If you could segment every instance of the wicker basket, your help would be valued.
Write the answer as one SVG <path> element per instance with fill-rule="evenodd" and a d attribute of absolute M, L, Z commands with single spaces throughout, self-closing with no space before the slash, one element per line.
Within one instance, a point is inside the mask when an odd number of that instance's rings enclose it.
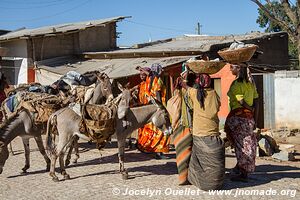
<path fill-rule="evenodd" d="M 225 65 L 227 63 L 223 61 L 212 61 L 194 60 L 196 61 L 191 61 L 186 63 L 186 64 L 190 69 L 196 73 L 201 73 L 214 74 L 221 70 Z"/>
<path fill-rule="evenodd" d="M 6 55 L 8 51 L 8 49 L 3 47 L 0 47 L 0 56 L 6 56 Z"/>
<path fill-rule="evenodd" d="M 252 46 L 241 48 L 234 50 L 228 50 L 226 49 L 218 51 L 218 54 L 225 60 L 230 63 L 237 63 L 246 62 L 250 60 L 258 47 L 257 45 L 252 45 Z"/>

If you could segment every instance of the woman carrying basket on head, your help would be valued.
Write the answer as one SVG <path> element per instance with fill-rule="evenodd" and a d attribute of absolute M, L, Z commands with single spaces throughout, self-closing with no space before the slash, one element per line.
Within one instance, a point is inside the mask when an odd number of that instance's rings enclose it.
<path fill-rule="evenodd" d="M 255 162 L 257 141 L 256 136 L 252 130 L 256 128 L 256 124 L 258 109 L 258 102 L 257 104 L 258 94 L 254 82 L 249 69 L 247 63 L 241 63 L 237 64 L 231 64 L 230 69 L 232 73 L 237 78 L 233 81 L 227 94 L 229 98 L 230 108 L 231 110 L 227 117 L 224 129 L 227 134 L 227 138 L 232 142 L 235 148 L 235 153 L 237 158 L 237 162 L 236 167 L 232 170 L 239 175 L 230 179 L 233 181 L 241 181 L 246 182 L 249 174 L 255 170 Z"/>
<path fill-rule="evenodd" d="M 210 88 L 211 84 L 211 79 L 208 74 L 200 73 L 190 76 L 192 72 L 185 70 L 185 72 L 181 74 L 183 79 L 183 83 L 182 85 L 185 91 L 184 100 L 185 105 L 189 108 L 187 112 L 188 119 L 188 123 L 184 126 L 187 133 L 184 132 L 177 134 L 177 130 L 174 131 L 174 142 L 176 150 L 176 159 L 181 182 L 186 178 L 186 183 L 190 183 L 203 190 L 213 190 L 222 188 L 225 175 L 225 152 L 223 140 L 219 136 L 219 122 L 218 113 L 220 106 L 220 102 L 219 97 L 214 89 Z M 184 143 L 180 144 L 176 140 L 182 140 L 181 137 L 185 137 Z M 184 154 L 181 150 L 184 146 L 186 150 Z M 181 157 L 187 158 L 181 161 Z M 182 168 L 186 169 L 184 174 Z M 193 85 L 190 84 L 192 78 Z M 190 134 L 192 135 L 192 139 L 190 138 Z"/>

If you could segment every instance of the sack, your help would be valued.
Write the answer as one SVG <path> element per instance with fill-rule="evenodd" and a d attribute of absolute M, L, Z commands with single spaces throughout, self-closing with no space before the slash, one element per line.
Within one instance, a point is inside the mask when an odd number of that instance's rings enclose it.
<path fill-rule="evenodd" d="M 82 111 L 82 119 L 80 123 L 79 122 L 80 132 L 85 134 L 97 143 L 97 148 L 100 149 L 105 146 L 106 142 L 109 141 L 110 137 L 114 134 L 115 130 L 115 123 L 117 107 L 114 105 L 103 105 L 87 104 L 83 106 Z"/>
<path fill-rule="evenodd" d="M 177 89 L 173 92 L 175 93 L 174 96 L 170 98 L 167 102 L 167 108 L 166 108 L 170 116 L 172 123 L 172 128 L 174 129 L 179 120 L 181 115 L 182 99 L 182 95 L 180 90 Z"/>

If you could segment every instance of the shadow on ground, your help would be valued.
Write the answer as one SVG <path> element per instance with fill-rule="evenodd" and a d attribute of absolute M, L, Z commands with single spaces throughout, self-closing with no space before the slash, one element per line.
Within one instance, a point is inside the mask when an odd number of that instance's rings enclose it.
<path fill-rule="evenodd" d="M 234 182 L 230 181 L 230 177 L 232 177 L 228 174 L 226 174 L 226 178 L 224 186 L 223 190 L 224 189 L 231 189 L 249 187 L 261 185 L 266 184 L 272 181 L 274 181 L 285 178 L 300 178 L 300 168 L 296 167 L 287 166 L 279 165 L 274 165 L 269 164 L 265 165 L 259 165 L 256 167 L 256 171 L 252 174 L 250 175 L 249 180 L 247 183 L 238 182 Z"/>

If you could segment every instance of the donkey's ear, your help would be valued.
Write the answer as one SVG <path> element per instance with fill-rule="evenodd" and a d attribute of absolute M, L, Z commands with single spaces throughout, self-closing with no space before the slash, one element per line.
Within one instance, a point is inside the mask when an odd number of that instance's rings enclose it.
<path fill-rule="evenodd" d="M 118 81 L 117 83 L 118 87 L 121 91 L 122 93 L 125 89 Z"/>
<path fill-rule="evenodd" d="M 130 90 L 130 82 L 128 82 L 125 86 L 126 89 L 129 90 Z"/>
<path fill-rule="evenodd" d="M 105 73 L 103 73 L 102 76 L 104 79 L 109 79 L 109 76 Z"/>
<path fill-rule="evenodd" d="M 157 105 L 155 106 L 159 106 L 157 104 L 157 101 L 155 100 L 156 99 L 151 96 L 148 97 L 152 104 Z"/>
<path fill-rule="evenodd" d="M 164 108 L 163 104 L 159 101 L 158 100 L 151 96 L 150 97 L 149 96 L 150 100 L 152 103 L 153 104 L 160 108 Z"/>

